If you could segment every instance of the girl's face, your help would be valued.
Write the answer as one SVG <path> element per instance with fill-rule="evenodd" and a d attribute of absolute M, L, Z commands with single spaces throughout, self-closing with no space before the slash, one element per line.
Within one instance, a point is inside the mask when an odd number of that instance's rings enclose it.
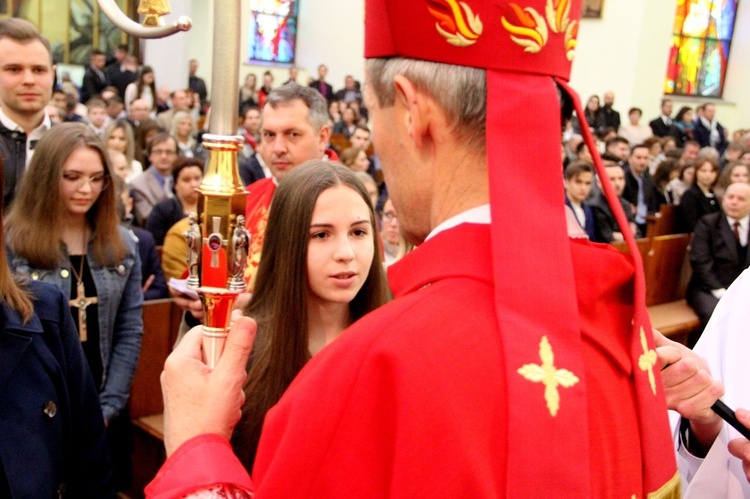
<path fill-rule="evenodd" d="M 734 167 L 730 175 L 730 183 L 736 183 L 741 182 L 746 183 L 750 182 L 750 172 L 748 166 L 744 165 L 739 165 Z"/>
<path fill-rule="evenodd" d="M 679 168 L 675 168 L 669 172 L 669 179 L 670 181 L 674 179 L 678 178 L 680 173 Z"/>
<path fill-rule="evenodd" d="M 691 123 L 694 119 L 694 115 L 692 110 L 688 110 L 683 116 L 683 121 L 687 123 Z"/>
<path fill-rule="evenodd" d="M 656 142 L 651 147 L 649 151 L 651 156 L 657 156 L 662 153 L 662 147 L 660 143 Z"/>
<path fill-rule="evenodd" d="M 589 100 L 587 104 L 587 108 L 590 110 L 594 111 L 598 109 L 599 109 L 600 106 L 598 97 L 594 96 L 589 99 Z"/>
<path fill-rule="evenodd" d="M 124 180 L 126 179 L 129 173 L 129 166 L 126 157 L 122 154 L 110 154 L 110 160 L 112 167 L 113 174 L 116 175 Z"/>
<path fill-rule="evenodd" d="M 246 77 L 245 83 L 247 87 L 251 88 L 255 87 L 256 83 L 256 79 L 255 75 L 251 74 Z"/>
<path fill-rule="evenodd" d="M 367 172 L 370 165 L 370 163 L 364 150 L 360 150 L 354 162 L 350 168 L 354 171 Z"/>
<path fill-rule="evenodd" d="M 696 170 L 696 180 L 698 184 L 704 187 L 710 187 L 716 181 L 717 175 L 716 171 L 710 163 L 704 163 Z"/>
<path fill-rule="evenodd" d="M 664 142 L 663 147 L 663 152 L 667 152 L 676 148 L 676 144 L 674 140 L 668 140 Z"/>
<path fill-rule="evenodd" d="M 389 198 L 383 205 L 382 218 L 382 233 L 383 239 L 391 245 L 395 245 L 399 244 L 399 227 L 397 214 L 392 202 Z"/>
<path fill-rule="evenodd" d="M 688 167 L 690 168 L 686 168 L 683 172 L 683 176 L 682 180 L 687 184 L 692 184 L 695 176 L 695 168 L 693 167 Z"/>
<path fill-rule="evenodd" d="M 75 217 L 84 216 L 94 204 L 108 183 L 108 179 L 105 175 L 105 168 L 97 151 L 85 146 L 81 146 L 75 149 L 64 163 L 60 180 L 60 189 L 63 205 L 68 215 Z"/>
<path fill-rule="evenodd" d="M 188 117 L 179 120 L 177 129 L 177 133 L 179 137 L 184 138 L 189 136 L 192 129 L 192 119 Z"/>
<path fill-rule="evenodd" d="M 189 166 L 180 170 L 177 180 L 174 186 L 175 193 L 179 199 L 189 204 L 194 204 L 198 202 L 199 194 L 197 190 L 200 186 L 203 176 L 203 172 L 201 168 L 197 166 Z"/>
<path fill-rule="evenodd" d="M 115 150 L 125 154 L 127 147 L 127 140 L 125 132 L 122 128 L 115 128 L 111 133 L 107 141 L 107 148 Z"/>
<path fill-rule="evenodd" d="M 148 72 L 143 74 L 142 79 L 145 84 L 149 85 L 153 83 L 154 83 L 154 76 L 153 72 Z"/>
<path fill-rule="evenodd" d="M 358 193 L 348 186 L 338 185 L 321 192 L 315 204 L 310 225 L 307 260 L 308 292 L 308 303 L 312 305 L 327 306 L 335 304 L 347 304 L 352 301 L 366 281 L 374 258 L 374 229 L 371 222 L 370 207 Z"/>
<path fill-rule="evenodd" d="M 750 152 L 746 152 L 741 156 L 740 161 L 746 165 L 749 165 L 750 167 Z"/>

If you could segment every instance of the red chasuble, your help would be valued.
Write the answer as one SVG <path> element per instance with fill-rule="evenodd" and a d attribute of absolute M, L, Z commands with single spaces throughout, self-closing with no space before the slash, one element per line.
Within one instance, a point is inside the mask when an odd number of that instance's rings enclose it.
<path fill-rule="evenodd" d="M 626 256 L 605 246 L 582 241 L 569 242 L 575 274 L 611 269 L 607 278 L 596 282 L 577 281 L 576 296 L 580 313 L 583 372 L 571 372 L 554 361 L 555 345 L 541 346 L 537 355 L 511 359 L 502 345 L 523 331 L 502 331 L 496 319 L 489 226 L 465 224 L 438 234 L 392 267 L 389 276 L 397 299 L 354 324 L 335 342 L 322 350 L 300 373 L 280 401 L 267 415 L 252 477 L 257 497 L 507 497 L 507 479 L 516 465 L 557 446 L 566 446 L 573 459 L 545 472 L 550 479 L 534 487 L 545 489 L 556 497 L 645 497 L 642 464 L 645 453 L 668 468 L 673 462 L 672 449 L 640 438 L 639 425 L 665 425 L 667 413 L 654 413 L 652 421 L 637 420 L 634 374 L 641 368 L 631 357 L 633 267 Z M 219 482 L 250 488 L 247 474 L 238 468 L 230 447 L 218 437 L 199 437 L 182 446 L 168 461 L 147 490 L 148 497 L 169 498 Z M 541 431 L 562 424 L 572 431 L 559 431 L 554 441 L 538 441 L 509 450 L 509 409 L 515 404 L 533 408 L 533 414 L 546 413 L 555 400 L 555 417 L 529 417 L 523 425 Z M 510 366 L 517 376 L 528 376 L 528 388 L 521 399 L 509 399 L 506 375 Z M 583 396 L 588 402 L 585 420 L 565 419 L 574 400 Z M 559 381 L 576 377 L 579 382 L 550 384 L 532 374 L 542 368 L 554 373 Z M 586 495 L 579 488 L 580 473 L 590 476 Z M 199 471 L 209 467 L 219 473 L 207 474 Z"/>
<path fill-rule="evenodd" d="M 245 270 L 245 280 L 248 286 L 248 293 L 252 291 L 260 260 L 264 237 L 268 219 L 271 202 L 276 188 L 276 184 L 273 178 L 265 178 L 251 184 L 245 189 L 249 192 L 246 199 L 246 227 L 251 237 L 248 252 L 248 261 Z"/>

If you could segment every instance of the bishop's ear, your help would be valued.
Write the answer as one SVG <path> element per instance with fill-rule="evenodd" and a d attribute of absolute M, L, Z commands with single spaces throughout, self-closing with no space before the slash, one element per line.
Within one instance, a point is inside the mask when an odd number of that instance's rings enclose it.
<path fill-rule="evenodd" d="M 417 90 L 416 86 L 408 79 L 402 75 L 394 76 L 395 100 L 394 104 L 397 114 L 397 120 L 404 120 L 399 125 L 405 127 L 414 144 L 417 148 L 421 148 L 423 136 L 426 130 L 425 125 L 425 116 L 426 108 L 425 95 Z"/>

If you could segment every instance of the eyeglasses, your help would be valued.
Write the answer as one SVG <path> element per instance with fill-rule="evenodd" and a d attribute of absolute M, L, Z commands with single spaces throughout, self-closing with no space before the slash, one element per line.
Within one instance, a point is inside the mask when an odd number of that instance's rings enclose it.
<path fill-rule="evenodd" d="M 172 156 L 177 154 L 174 150 L 168 149 L 153 149 L 150 153 L 150 154 L 159 155 L 163 155 Z"/>
<path fill-rule="evenodd" d="M 381 212 L 381 218 L 386 221 L 389 222 L 393 220 L 398 218 L 396 213 L 392 212 Z"/>
<path fill-rule="evenodd" d="M 81 175 L 73 173 L 63 173 L 62 177 L 65 182 L 75 187 L 76 190 L 80 189 L 84 184 L 88 183 L 93 190 L 104 191 L 110 184 L 110 177 L 104 174 L 96 175 L 92 177 L 85 177 Z"/>

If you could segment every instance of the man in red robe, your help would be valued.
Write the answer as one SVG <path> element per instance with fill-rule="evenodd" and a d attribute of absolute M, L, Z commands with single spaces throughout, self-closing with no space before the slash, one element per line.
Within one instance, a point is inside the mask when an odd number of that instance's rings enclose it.
<path fill-rule="evenodd" d="M 246 227 L 250 233 L 251 239 L 248 255 L 248 264 L 245 270 L 245 279 L 251 292 L 259 263 L 270 206 L 277 183 L 288 171 L 307 161 L 326 158 L 336 160 L 335 153 L 326 149 L 330 137 L 327 104 L 320 94 L 307 87 L 291 84 L 276 88 L 268 96 L 262 111 L 261 144 L 259 152 L 273 175 L 253 183 L 247 187 L 248 194 L 246 200 Z"/>
<path fill-rule="evenodd" d="M 561 104 L 572 101 L 582 116 L 579 99 L 567 86 L 581 6 L 578 1 L 523 0 L 521 5 L 501 0 L 368 0 L 366 13 L 367 99 L 375 143 L 405 238 L 419 247 L 388 270 L 396 300 L 363 318 L 309 362 L 265 420 L 252 478 L 238 465 L 227 442 L 241 405 L 242 366 L 250 346 L 248 322 L 240 322 L 231 333 L 227 352 L 213 372 L 200 363 L 200 331 L 192 331 L 166 364 L 164 379 L 168 461 L 146 491 L 149 497 L 172 498 L 217 486 L 267 497 L 546 497 L 679 497 L 679 484 L 645 299 L 642 266 L 631 234 L 627 236 L 633 259 L 606 247 L 567 237 L 559 156 Z M 627 222 L 597 155 L 597 168 L 619 222 Z M 583 128 L 590 150 L 595 151 L 589 129 Z"/>

